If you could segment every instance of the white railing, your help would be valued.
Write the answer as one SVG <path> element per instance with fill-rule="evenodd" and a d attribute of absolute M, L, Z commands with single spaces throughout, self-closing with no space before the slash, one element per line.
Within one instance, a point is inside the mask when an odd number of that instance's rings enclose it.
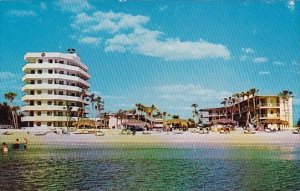
<path fill-rule="evenodd" d="M 23 66 L 22 70 L 23 72 L 27 70 L 28 69 L 46 69 L 44 68 L 51 69 L 58 69 L 74 71 L 74 72 L 79 73 L 87 77 L 88 78 L 90 78 L 90 74 L 87 73 L 87 72 L 76 66 L 69 65 L 65 64 L 53 63 L 41 63 L 43 64 L 35 63 L 27 63 L 27 64 Z"/>

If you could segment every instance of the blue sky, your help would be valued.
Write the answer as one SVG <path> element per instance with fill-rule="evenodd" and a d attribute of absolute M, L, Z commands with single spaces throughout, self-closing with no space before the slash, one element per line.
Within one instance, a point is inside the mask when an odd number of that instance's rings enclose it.
<path fill-rule="evenodd" d="M 74 46 L 91 73 L 91 90 L 103 97 L 105 101 L 105 110 L 110 111 L 133 108 L 135 103 L 154 104 L 162 110 L 185 117 L 191 117 L 191 103 L 197 103 L 202 107 L 220 106 L 220 101 L 236 92 L 245 91 L 253 87 L 259 89 L 261 94 L 276 94 L 285 89 L 291 90 L 294 94 L 294 115 L 295 121 L 299 119 L 300 107 L 300 7 L 299 1 L 181 1 L 150 1 L 117 0 L 87 1 L 81 0 L 33 1 L 29 0 L 19 1 L 0 0 L 0 101 L 4 101 L 3 94 L 9 91 L 14 91 L 19 95 L 15 104 L 23 105 L 20 100 L 22 83 L 21 79 L 22 75 L 23 57 L 26 52 L 42 52 L 59 51 L 63 52 Z"/>

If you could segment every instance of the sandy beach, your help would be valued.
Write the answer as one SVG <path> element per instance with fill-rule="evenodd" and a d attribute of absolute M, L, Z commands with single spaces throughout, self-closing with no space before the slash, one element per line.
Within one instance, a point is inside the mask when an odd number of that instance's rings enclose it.
<path fill-rule="evenodd" d="M 130 145 L 135 146 L 152 146 L 150 145 L 173 147 L 171 146 L 188 147 L 195 147 L 219 145 L 242 146 L 266 146 L 270 145 L 275 146 L 300 146 L 300 135 L 294 134 L 290 130 L 273 133 L 260 132 L 256 132 L 256 134 L 244 134 L 242 130 L 233 131 L 229 134 L 222 134 L 215 132 L 211 132 L 208 134 L 200 134 L 189 131 L 180 134 L 152 131 L 151 134 L 146 135 L 141 132 L 137 132 L 136 135 L 120 135 L 121 130 L 106 129 L 101 131 L 106 135 L 102 136 L 96 136 L 93 134 L 74 134 L 72 133 L 69 135 L 50 133 L 44 136 L 35 136 L 36 131 L 20 130 L 8 130 L 15 134 L 11 135 L 3 135 L 1 134 L 7 130 L 0 130 L 0 142 L 13 143 L 17 138 L 22 142 L 24 142 L 23 138 L 27 138 L 29 147 L 32 146 L 42 145 L 61 146 L 74 146 L 74 147 L 82 145 L 109 146 L 126 146 Z"/>

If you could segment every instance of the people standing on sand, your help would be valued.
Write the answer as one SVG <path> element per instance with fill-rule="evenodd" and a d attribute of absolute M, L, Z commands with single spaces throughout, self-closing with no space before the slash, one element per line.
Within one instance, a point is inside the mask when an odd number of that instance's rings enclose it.
<path fill-rule="evenodd" d="M 3 153 L 7 153 L 8 151 L 8 146 L 4 141 L 2 144 L 2 151 Z"/>
<path fill-rule="evenodd" d="M 13 149 L 19 149 L 20 146 L 19 139 L 16 139 L 15 143 L 13 145 Z"/>

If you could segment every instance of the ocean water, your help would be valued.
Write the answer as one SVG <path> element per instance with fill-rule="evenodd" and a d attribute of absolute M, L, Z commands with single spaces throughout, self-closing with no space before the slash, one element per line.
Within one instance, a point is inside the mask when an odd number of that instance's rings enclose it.
<path fill-rule="evenodd" d="M 131 146 L 93 146 L 84 145 L 71 147 L 65 146 L 55 146 L 51 147 L 41 146 L 32 147 L 24 152 L 12 152 L 0 156 L 0 191 L 35 190 L 154 190 L 269 190 L 300 190 L 300 147 L 290 146 L 285 147 L 275 146 L 195 146 L 185 147 L 151 146 L 147 147 Z"/>

